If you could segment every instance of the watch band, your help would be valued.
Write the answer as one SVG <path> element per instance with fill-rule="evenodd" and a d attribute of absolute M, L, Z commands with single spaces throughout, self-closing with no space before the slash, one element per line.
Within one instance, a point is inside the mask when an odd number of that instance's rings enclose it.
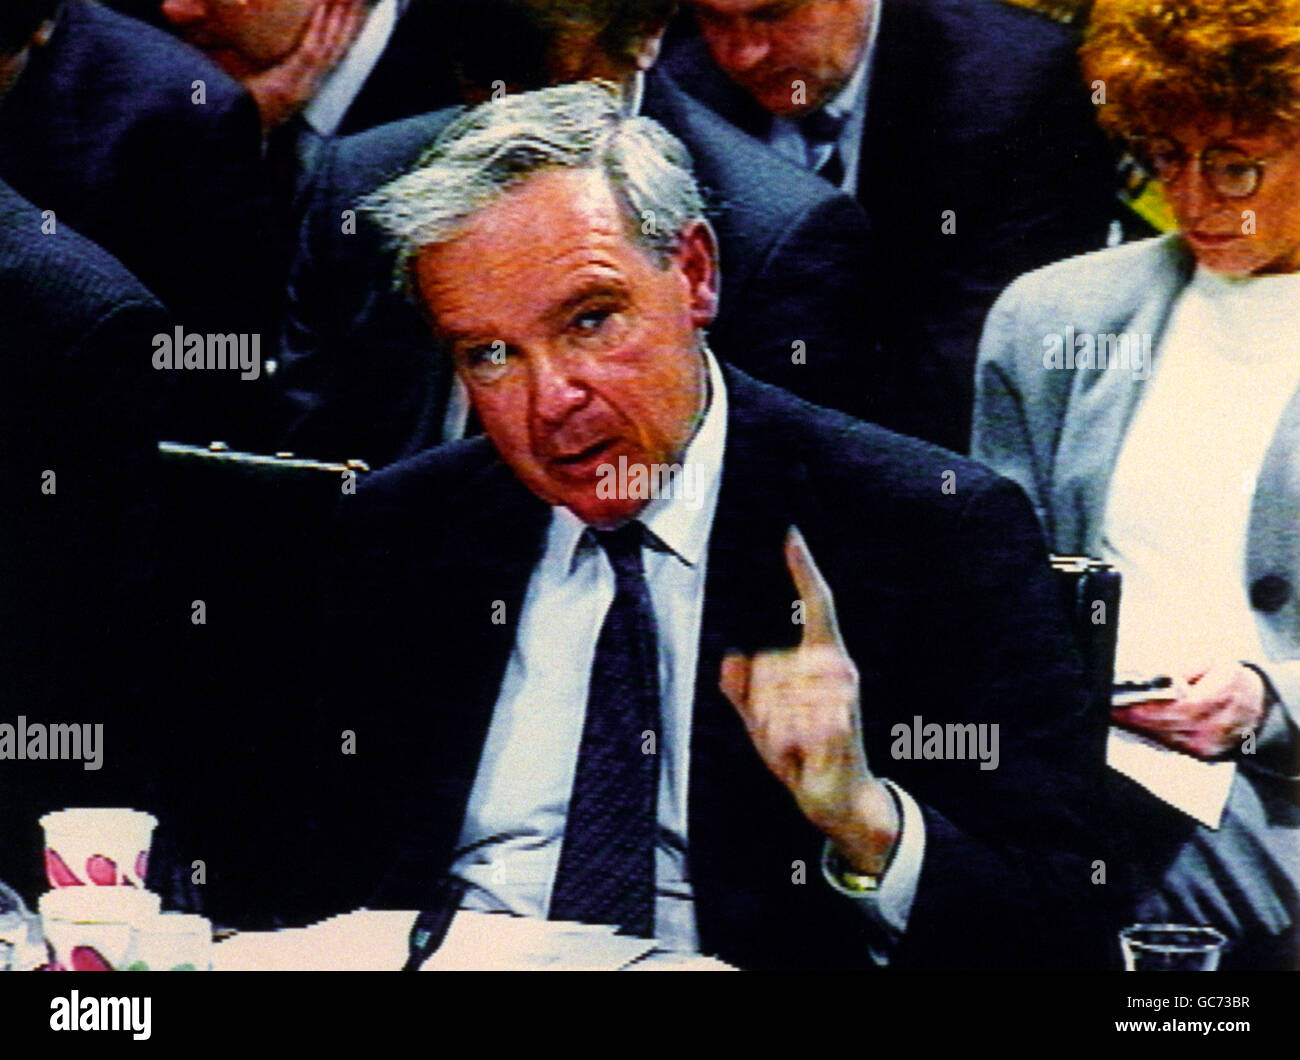
<path fill-rule="evenodd" d="M 832 848 L 827 855 L 827 868 L 834 882 L 845 891 L 855 895 L 876 891 L 880 886 L 880 880 L 883 872 L 879 875 L 871 875 L 858 872 L 844 859 L 836 849 Z"/>

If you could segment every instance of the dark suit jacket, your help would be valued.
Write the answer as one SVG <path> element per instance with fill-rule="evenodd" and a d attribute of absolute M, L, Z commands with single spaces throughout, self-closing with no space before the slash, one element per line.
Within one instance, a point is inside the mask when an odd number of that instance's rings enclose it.
<path fill-rule="evenodd" d="M 63 805 L 141 805 L 147 781 L 141 718 L 155 707 L 144 660 L 151 637 L 148 591 L 157 549 L 151 469 L 160 391 L 167 382 L 150 367 L 151 336 L 169 327 L 161 306 L 116 260 L 66 227 L 43 235 L 41 212 L 0 182 L 0 356 L 6 385 L 0 391 L 0 490 L 6 498 L 0 518 L 0 720 L 12 726 L 22 714 L 31 722 L 103 723 L 103 764 L 99 771 L 86 771 L 80 762 L 0 761 L 0 876 L 33 900 L 42 889 L 38 814 Z M 46 471 L 54 472 L 52 494 L 41 490 Z"/>
<path fill-rule="evenodd" d="M 875 248 L 871 288 L 882 314 L 878 324 L 891 377 L 878 422 L 964 452 L 969 444 L 975 354 L 983 319 L 998 292 L 1017 275 L 1045 263 L 1102 246 L 1116 205 L 1113 156 L 1097 129 L 1076 60 L 1077 31 L 994 0 L 884 0 L 870 81 L 857 197 L 871 220 Z M 682 86 L 750 135 L 766 138 L 771 117 L 715 66 L 701 39 L 693 39 L 665 58 L 664 64 Z M 944 234 L 942 215 L 952 210 L 956 232 Z"/>
<path fill-rule="evenodd" d="M 264 333 L 263 351 L 270 352 L 271 319 L 278 295 L 267 271 L 267 200 L 261 161 L 260 126 L 253 100 L 202 55 L 164 33 L 86 0 L 68 0 L 49 45 L 36 51 L 0 108 L 0 176 L 41 209 L 54 211 L 58 225 L 69 225 L 113 254 L 172 311 L 177 322 L 193 332 Z M 176 426 L 185 440 L 210 441 L 219 427 L 228 442 L 240 442 L 226 412 L 249 397 L 254 383 L 231 390 L 216 379 L 205 379 L 195 400 L 202 400 Z M 206 104 L 192 103 L 196 79 L 206 84 Z"/>
<path fill-rule="evenodd" d="M 723 652 L 791 643 L 790 601 L 796 597 L 782 558 L 786 527 L 799 524 L 833 592 L 846 645 L 860 670 L 866 756 L 880 774 L 896 780 L 924 806 L 926 852 L 910 926 L 895 963 L 905 967 L 1086 967 L 1114 937 L 1096 929 L 1103 888 L 1089 888 L 1090 861 L 1105 856 L 1088 826 L 1105 719 L 1089 719 L 1033 514 L 1015 486 L 952 454 L 815 407 L 726 368 L 730 408 L 725 464 L 710 544 L 691 744 L 688 820 L 689 862 L 702 948 L 747 968 L 866 967 L 867 919 L 819 878 L 822 840 L 753 749 L 738 715 L 716 687 Z M 316 850 L 344 849 L 309 881 L 338 887 L 333 904 L 409 907 L 426 901 L 430 881 L 449 864 L 532 570 L 541 553 L 551 509 L 530 495 L 481 438 L 441 447 L 382 472 L 341 505 L 346 573 L 337 596 L 343 641 L 330 654 L 334 704 L 316 716 L 311 789 L 345 793 L 331 820 L 317 816 Z M 894 761 L 890 728 L 917 715 L 928 721 L 1000 724 L 1001 765 L 984 772 L 972 761 Z M 339 754 L 343 728 L 354 731 L 358 754 Z M 807 884 L 791 882 L 797 861 L 807 865 Z M 947 470 L 955 471 L 956 493 L 940 489 Z M 505 624 L 491 621 L 497 601 L 505 603 Z"/>
<path fill-rule="evenodd" d="M 320 160 L 292 272 L 280 380 L 286 392 L 287 445 L 296 451 L 345 458 L 361 457 L 377 468 L 437 443 L 451 383 L 450 366 L 416 307 L 391 289 L 392 256 L 384 250 L 380 232 L 363 214 L 356 217 L 355 235 L 343 233 L 343 215 L 364 195 L 406 171 L 457 112 L 446 109 L 335 141 Z M 871 315 L 863 295 L 868 235 L 860 212 L 849 199 L 735 131 L 664 78 L 649 75 L 642 113 L 659 120 L 685 143 L 694 158 L 698 178 L 709 194 L 721 249 L 722 279 L 720 316 L 711 331 L 718 349 L 737 351 L 741 365 L 757 375 L 830 406 L 868 415 L 875 367 L 869 360 Z M 792 363 L 796 340 L 806 344 L 806 364 Z"/>

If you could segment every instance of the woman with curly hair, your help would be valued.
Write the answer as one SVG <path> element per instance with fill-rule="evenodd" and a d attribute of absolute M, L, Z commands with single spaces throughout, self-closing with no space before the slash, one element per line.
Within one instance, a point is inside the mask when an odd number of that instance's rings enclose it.
<path fill-rule="evenodd" d="M 1197 816 L 1179 813 L 1112 774 L 1123 798 L 1115 827 L 1138 878 L 1132 918 L 1211 925 L 1228 935 L 1227 966 L 1296 966 L 1300 879 L 1297 730 L 1300 719 L 1300 0 L 1096 0 L 1080 54 L 1101 123 L 1161 181 L 1179 226 L 1172 234 L 1074 258 L 1022 277 L 1003 294 L 987 320 L 979 356 L 973 454 L 1020 483 L 1030 495 L 1055 551 L 1101 556 L 1124 575 L 1116 669 L 1170 678 L 1168 691 L 1114 710 L 1109 760 L 1148 756 L 1164 777 L 1133 769 L 1147 787 L 1201 788 Z M 1148 750 L 1154 745 L 1224 767 L 1217 770 Z"/>

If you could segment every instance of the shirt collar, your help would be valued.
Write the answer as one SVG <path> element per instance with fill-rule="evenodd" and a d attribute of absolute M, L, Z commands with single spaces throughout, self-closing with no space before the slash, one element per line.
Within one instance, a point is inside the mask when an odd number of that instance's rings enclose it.
<path fill-rule="evenodd" d="M 843 119 L 838 141 L 845 164 L 844 187 L 851 189 L 857 186 L 860 150 L 865 126 L 865 117 L 870 78 L 877 46 L 880 18 L 880 2 L 870 7 L 866 44 L 857 64 L 845 85 L 823 108 L 830 114 Z M 807 144 L 798 119 L 779 116 L 772 119 L 766 143 L 778 153 L 804 168 L 809 164 Z"/>
<path fill-rule="evenodd" d="M 645 72 L 639 69 L 625 82 L 623 90 L 624 96 L 624 112 L 627 118 L 639 117 L 642 109 L 645 89 Z"/>
<path fill-rule="evenodd" d="M 321 136 L 330 136 L 334 134 L 391 40 L 397 22 L 405 8 L 407 0 L 379 0 L 368 13 L 365 24 L 343 58 L 326 77 L 318 90 L 302 111 L 303 118 L 312 129 Z"/>
<path fill-rule="evenodd" d="M 637 517 L 656 544 L 672 553 L 689 566 L 695 567 L 705 556 L 720 487 L 728 416 L 728 399 L 720 368 L 713 354 L 706 346 L 704 350 L 709 391 L 707 410 L 681 461 L 681 469 L 671 478 L 672 488 L 665 494 L 650 500 Z M 566 507 L 553 507 L 547 542 L 547 553 L 569 558 L 568 569 L 571 573 L 585 550 L 598 547 L 588 533 L 588 526 Z"/>

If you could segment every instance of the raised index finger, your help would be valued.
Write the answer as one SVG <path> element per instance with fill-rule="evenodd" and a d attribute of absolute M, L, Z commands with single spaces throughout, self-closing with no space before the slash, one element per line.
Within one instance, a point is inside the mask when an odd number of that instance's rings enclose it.
<path fill-rule="evenodd" d="M 825 644 L 842 646 L 831 591 L 816 564 L 805 540 L 798 528 L 791 525 L 785 541 L 785 554 L 787 565 L 804 608 L 804 629 L 802 639 L 804 644 Z"/>

